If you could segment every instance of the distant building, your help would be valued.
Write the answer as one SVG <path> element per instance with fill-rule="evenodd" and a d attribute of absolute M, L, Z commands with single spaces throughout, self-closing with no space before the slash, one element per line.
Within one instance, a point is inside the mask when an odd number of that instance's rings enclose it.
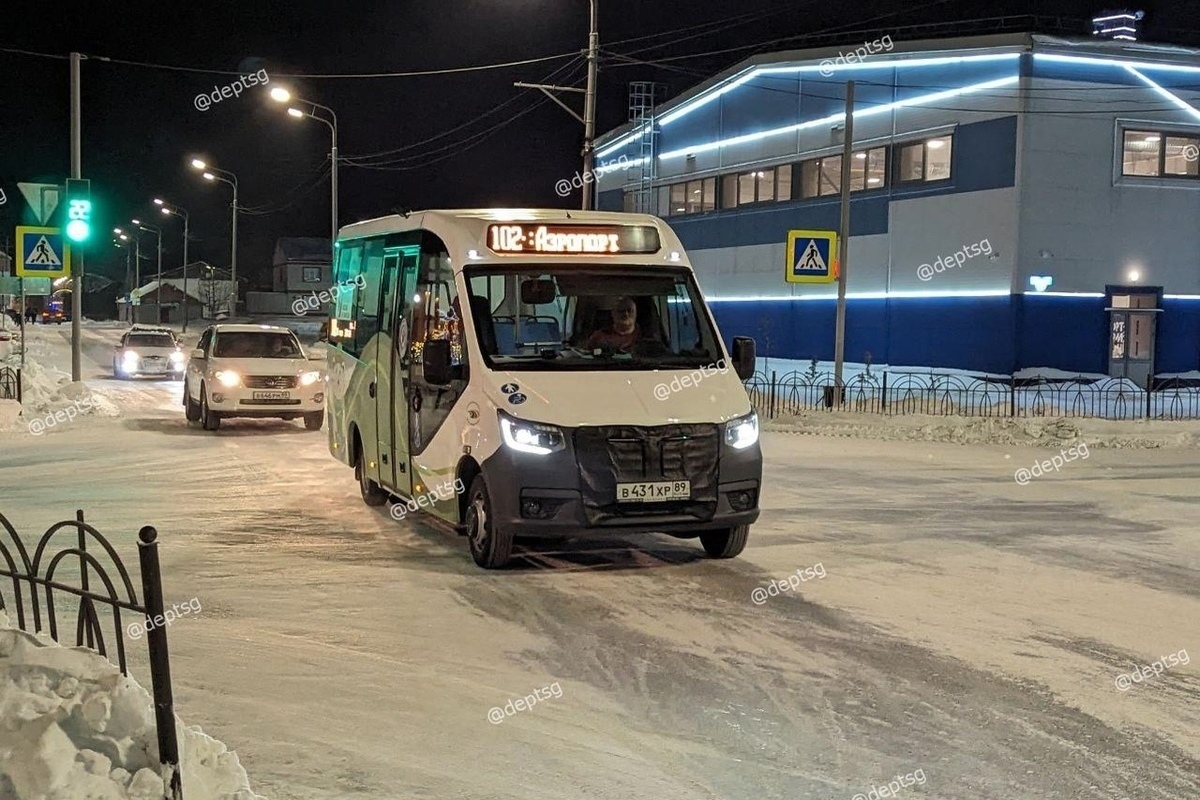
<path fill-rule="evenodd" d="M 296 300 L 329 289 L 332 284 L 331 249 L 330 239 L 315 237 L 291 237 L 279 239 L 276 245 L 272 269 L 272 292 L 246 292 L 246 312 L 252 314 L 282 314 L 291 313 L 292 305 Z M 324 308 L 308 312 L 316 315 L 324 313 Z"/>
<path fill-rule="evenodd" d="M 163 278 L 160 295 L 158 281 L 153 281 L 131 292 L 132 304 L 125 298 L 118 299 L 118 318 L 124 321 L 142 323 L 178 323 L 184 320 L 184 298 L 182 278 Z M 230 301 L 233 291 L 233 281 L 190 278 L 187 283 L 187 316 L 189 320 L 213 319 L 220 315 L 229 314 Z"/>

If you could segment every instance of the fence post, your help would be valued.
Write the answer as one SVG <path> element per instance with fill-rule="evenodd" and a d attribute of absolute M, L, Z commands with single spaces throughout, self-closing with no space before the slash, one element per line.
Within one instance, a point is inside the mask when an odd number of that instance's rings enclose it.
<path fill-rule="evenodd" d="M 18 404 L 22 404 L 22 371 L 19 367 L 16 372 L 17 378 L 17 400 Z M 24 346 L 25 348 L 24 340 L 22 340 L 22 353 L 24 353 Z"/>
<path fill-rule="evenodd" d="M 1015 418 L 1016 414 L 1015 405 L 1015 388 L 1016 377 L 1015 379 L 1015 373 L 1010 376 L 1010 417 Z"/>
<path fill-rule="evenodd" d="M 1154 377 L 1152 374 L 1148 379 L 1146 390 L 1146 419 L 1148 420 L 1152 419 L 1152 390 L 1154 383 Z"/>
<path fill-rule="evenodd" d="M 885 370 L 883 377 L 881 399 L 881 409 L 885 414 L 887 410 L 887 399 L 888 377 L 888 372 Z"/>
<path fill-rule="evenodd" d="M 170 671 L 166 626 L 161 624 L 164 611 L 160 567 L 157 549 L 157 530 L 149 525 L 139 530 L 139 557 L 147 619 L 146 626 L 160 762 L 171 771 L 167 800 L 183 800 Z"/>
<path fill-rule="evenodd" d="M 771 371 L 770 386 L 769 418 L 774 419 L 776 415 L 776 371 Z"/>

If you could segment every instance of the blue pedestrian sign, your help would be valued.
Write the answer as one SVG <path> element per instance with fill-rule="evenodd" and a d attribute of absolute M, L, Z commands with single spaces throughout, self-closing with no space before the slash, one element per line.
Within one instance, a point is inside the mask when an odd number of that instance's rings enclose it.
<path fill-rule="evenodd" d="M 837 255 L 837 233 L 833 231 L 815 230 L 792 230 L 788 232 L 787 247 L 787 261 L 785 277 L 786 281 L 792 283 L 831 283 L 837 279 L 836 259 Z"/>
<path fill-rule="evenodd" d="M 70 274 L 69 263 L 69 246 L 64 239 L 60 228 L 18 226 L 16 229 L 17 275 L 29 277 L 62 277 Z"/>

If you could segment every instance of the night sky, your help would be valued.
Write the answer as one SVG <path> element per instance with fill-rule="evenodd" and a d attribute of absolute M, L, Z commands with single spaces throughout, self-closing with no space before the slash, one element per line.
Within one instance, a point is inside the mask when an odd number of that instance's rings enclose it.
<path fill-rule="evenodd" d="M 159 195 L 191 213 L 191 259 L 228 267 L 230 187 L 205 182 L 187 163 L 194 154 L 238 175 L 240 185 L 239 272 L 255 288 L 269 288 L 269 266 L 277 237 L 329 235 L 328 128 L 316 121 L 292 119 L 257 86 L 198 112 L 194 97 L 260 69 L 301 96 L 334 108 L 339 119 L 340 173 L 340 224 L 377 216 L 401 207 L 541 206 L 578 208 L 579 194 L 560 199 L 553 184 L 579 170 L 582 126 L 536 91 L 512 87 L 514 80 L 583 86 L 588 0 L 407 0 L 326 2 L 283 0 L 118 2 L 4 0 L 0 5 L 0 185 L 9 201 L 0 207 L 0 243 L 6 251 L 22 205 L 15 181 L 61 182 L 69 168 L 68 52 L 82 52 L 83 175 L 92 180 L 98 232 L 88 258 L 88 270 L 124 276 L 124 254 L 111 246 L 111 229 L 143 214 L 164 228 L 164 269 L 181 264 L 181 221 L 159 214 L 149 201 Z M 1096 3 L 988 2 L 847 3 L 689 0 L 599 0 L 601 59 L 598 134 L 626 121 L 628 81 L 662 80 L 675 94 L 756 52 L 802 47 L 810 43 L 854 46 L 887 32 L 896 41 L 924 37 L 904 31 L 907 26 L 1037 13 L 1084 21 L 1106 8 Z M 1145 6 L 1144 40 L 1198 43 L 1200 0 Z M 465 73 L 404 77 L 354 77 L 366 74 L 442 70 L 566 55 L 534 63 Z M 566 101 L 581 109 L 582 95 L 567 95 Z"/>

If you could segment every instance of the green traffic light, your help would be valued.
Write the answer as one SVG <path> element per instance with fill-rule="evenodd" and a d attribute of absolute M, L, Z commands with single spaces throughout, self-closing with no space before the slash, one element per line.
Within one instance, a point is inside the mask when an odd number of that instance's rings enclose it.
<path fill-rule="evenodd" d="M 68 238 L 75 242 L 85 242 L 90 236 L 90 225 L 83 220 L 75 219 L 68 223 L 66 231 Z"/>

